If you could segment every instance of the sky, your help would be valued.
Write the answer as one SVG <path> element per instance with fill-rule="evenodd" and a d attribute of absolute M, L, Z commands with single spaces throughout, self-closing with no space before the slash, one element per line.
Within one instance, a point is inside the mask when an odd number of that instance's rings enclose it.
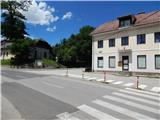
<path fill-rule="evenodd" d="M 117 17 L 129 14 L 136 14 L 142 12 L 149 12 L 153 11 L 160 10 L 159 3 L 158 1 L 152 2 L 142 2 L 136 1 L 138 2 L 132 2 L 126 1 L 120 2 L 104 1 L 99 2 L 97 1 L 93 2 L 78 1 L 80 2 L 71 1 L 67 2 L 57 1 L 41 1 L 39 2 L 33 1 L 29 8 L 28 12 L 23 12 L 23 13 L 27 19 L 26 23 L 27 31 L 31 37 L 32 38 L 41 38 L 45 40 L 52 45 L 56 45 L 54 44 L 59 43 L 64 38 L 69 38 L 71 34 L 74 34 L 78 33 L 80 28 L 86 25 L 90 25 L 91 26 L 96 27 L 106 22 L 112 21 L 117 19 Z"/>

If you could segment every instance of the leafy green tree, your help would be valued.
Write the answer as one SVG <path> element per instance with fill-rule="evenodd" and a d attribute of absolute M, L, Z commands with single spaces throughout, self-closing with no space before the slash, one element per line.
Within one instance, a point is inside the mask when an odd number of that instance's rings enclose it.
<path fill-rule="evenodd" d="M 81 28 L 78 34 L 73 34 L 67 39 L 63 39 L 61 43 L 54 46 L 53 45 L 53 50 L 56 57 L 58 57 L 58 62 L 65 65 L 69 67 L 82 67 L 91 66 L 92 54 L 92 39 L 90 35 L 90 34 L 94 29 L 93 27 L 89 26 L 85 26 Z"/>
<path fill-rule="evenodd" d="M 1 32 L 2 36 L 9 40 L 12 40 L 23 39 L 25 35 L 28 35 L 26 31 L 25 32 L 26 27 L 24 22 L 25 18 L 26 17 L 22 15 L 20 11 L 20 10 L 24 10 L 26 11 L 28 7 L 28 5 L 31 3 L 27 0 L 28 1 L 18 1 L 20 2 L 14 1 L 6 1 L 2 0 L 1 4 L 1 8 L 3 12 L 2 11 L 1 18 L 2 16 L 1 27 Z"/>
<path fill-rule="evenodd" d="M 12 60 L 12 64 L 17 65 L 17 66 L 22 65 L 27 63 L 32 62 L 31 52 L 32 50 L 33 43 L 34 41 L 28 38 L 23 39 L 17 40 L 12 44 L 13 45 L 9 48 L 11 49 L 11 53 L 15 55 L 15 56 Z"/>

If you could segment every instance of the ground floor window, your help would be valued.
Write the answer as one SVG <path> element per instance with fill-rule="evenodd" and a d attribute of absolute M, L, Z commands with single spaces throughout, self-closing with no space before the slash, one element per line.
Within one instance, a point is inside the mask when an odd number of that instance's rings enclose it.
<path fill-rule="evenodd" d="M 155 55 L 155 67 L 156 69 L 160 69 L 160 55 Z"/>
<path fill-rule="evenodd" d="M 138 55 L 137 58 L 137 68 L 140 69 L 146 69 L 146 55 Z"/>
<path fill-rule="evenodd" d="M 115 56 L 109 56 L 109 68 L 115 68 Z"/>
<path fill-rule="evenodd" d="M 97 60 L 97 67 L 99 68 L 103 68 L 103 57 L 98 57 Z"/>

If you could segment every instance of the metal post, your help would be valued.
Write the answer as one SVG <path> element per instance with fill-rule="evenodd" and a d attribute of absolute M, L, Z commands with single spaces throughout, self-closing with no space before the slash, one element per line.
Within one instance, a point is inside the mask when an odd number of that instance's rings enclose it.
<path fill-rule="evenodd" d="M 106 82 L 106 72 L 104 72 L 104 82 Z"/>
<path fill-rule="evenodd" d="M 67 67 L 66 76 L 67 78 L 68 76 L 68 69 Z"/>
<path fill-rule="evenodd" d="M 139 89 L 139 76 L 137 76 L 136 84 L 136 88 Z"/>
<path fill-rule="evenodd" d="M 84 73 L 82 73 L 82 79 L 84 79 Z"/>

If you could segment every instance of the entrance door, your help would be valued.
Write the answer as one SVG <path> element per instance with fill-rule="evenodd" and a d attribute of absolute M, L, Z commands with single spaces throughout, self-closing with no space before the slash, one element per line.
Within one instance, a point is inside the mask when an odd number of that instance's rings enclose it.
<path fill-rule="evenodd" d="M 124 71 L 128 71 L 129 69 L 129 56 L 122 56 L 122 68 Z"/>

